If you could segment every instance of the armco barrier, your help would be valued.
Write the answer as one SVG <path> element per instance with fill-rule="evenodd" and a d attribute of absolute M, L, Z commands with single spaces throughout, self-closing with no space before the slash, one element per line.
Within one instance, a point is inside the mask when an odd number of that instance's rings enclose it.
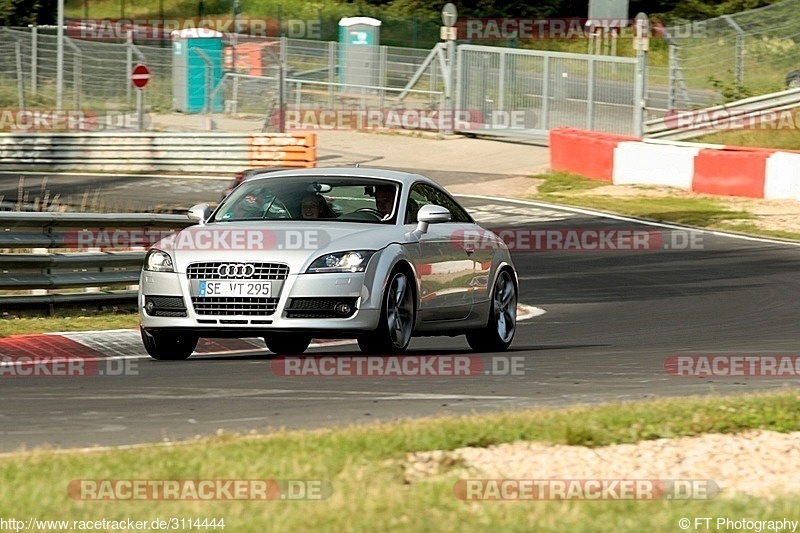
<path fill-rule="evenodd" d="M 144 132 L 116 133 L 0 133 L 0 171 L 45 171 L 64 170 L 96 172 L 181 172 L 197 174 L 210 173 L 231 173 L 254 166 L 314 167 L 316 163 L 315 135 L 311 133 L 156 133 Z"/>
<path fill-rule="evenodd" d="M 0 309 L 45 308 L 63 304 L 104 304 L 108 305 L 135 302 L 136 291 L 124 290 L 107 290 L 103 292 L 47 294 L 41 295 L 18 295 L 19 291 L 30 289 L 44 289 L 101 288 L 125 286 L 138 284 L 148 236 L 177 231 L 193 223 L 184 215 L 115 213 L 111 214 L 79 213 L 0 212 L 0 249 L 46 249 L 50 251 L 63 250 L 59 253 L 0 253 L 0 290 L 12 293 L 0 296 Z M 79 234 L 82 229 L 109 236 L 109 247 L 114 251 L 105 251 L 100 248 L 81 248 Z M 141 236 L 140 248 L 114 248 L 111 238 L 119 234 Z"/>
<path fill-rule="evenodd" d="M 561 127 L 550 132 L 551 169 L 567 171 L 595 179 L 620 184 L 662 185 L 681 188 L 707 194 L 774 199 L 800 199 L 800 153 L 778 151 L 766 149 L 655 140 L 639 140 Z"/>

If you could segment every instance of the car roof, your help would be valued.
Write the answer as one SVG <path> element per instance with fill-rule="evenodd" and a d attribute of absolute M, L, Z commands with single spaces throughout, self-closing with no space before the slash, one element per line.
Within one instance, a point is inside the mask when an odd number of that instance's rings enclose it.
<path fill-rule="evenodd" d="M 316 167 L 318 168 L 295 169 L 266 172 L 253 177 L 247 181 L 277 178 L 282 177 L 301 177 L 305 176 L 324 177 L 358 177 L 383 179 L 398 182 L 405 185 L 410 185 L 418 181 L 424 181 L 435 185 L 441 187 L 437 182 L 423 175 L 404 171 L 378 168 L 360 167 Z"/>

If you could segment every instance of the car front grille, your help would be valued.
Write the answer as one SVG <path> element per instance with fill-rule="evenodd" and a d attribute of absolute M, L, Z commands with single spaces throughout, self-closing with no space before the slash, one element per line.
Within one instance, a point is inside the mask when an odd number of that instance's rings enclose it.
<path fill-rule="evenodd" d="M 208 280 L 229 279 L 237 279 L 233 276 L 219 276 L 218 269 L 221 265 L 242 264 L 254 265 L 254 274 L 246 279 L 259 280 L 284 280 L 287 278 L 289 271 L 288 265 L 281 263 L 253 262 L 199 262 L 188 265 L 187 270 L 187 275 L 188 279 Z"/>
<path fill-rule="evenodd" d="M 201 315 L 217 315 L 230 316 L 234 315 L 257 316 L 267 316 L 273 314 L 276 310 L 279 298 L 275 297 L 193 297 L 192 301 L 196 314 Z"/>

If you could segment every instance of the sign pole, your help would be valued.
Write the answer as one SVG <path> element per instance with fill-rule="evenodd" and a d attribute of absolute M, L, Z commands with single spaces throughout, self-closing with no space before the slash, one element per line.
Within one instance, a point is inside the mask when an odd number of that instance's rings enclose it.
<path fill-rule="evenodd" d="M 144 90 L 144 88 L 137 89 L 137 131 L 143 131 L 144 127 Z"/>
<path fill-rule="evenodd" d="M 440 29 L 440 35 L 441 39 L 446 41 L 445 48 L 446 55 L 445 56 L 446 72 L 442 73 L 446 76 L 445 89 L 445 110 L 450 115 L 452 123 L 455 123 L 454 95 L 455 73 L 456 64 L 455 57 L 456 51 L 455 40 L 457 37 L 457 32 L 454 26 L 457 19 L 457 7 L 452 3 L 447 3 L 442 10 L 442 19 L 443 25 Z M 453 128 L 449 123 L 444 129 L 444 134 L 449 135 L 453 134 Z"/>

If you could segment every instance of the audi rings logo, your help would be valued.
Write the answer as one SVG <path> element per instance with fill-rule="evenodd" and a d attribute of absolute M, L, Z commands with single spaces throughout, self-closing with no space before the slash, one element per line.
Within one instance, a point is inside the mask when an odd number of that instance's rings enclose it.
<path fill-rule="evenodd" d="M 255 267 L 253 264 L 235 263 L 228 264 L 222 264 L 218 266 L 217 271 L 220 277 L 229 278 L 247 278 L 252 277 L 255 272 Z"/>

